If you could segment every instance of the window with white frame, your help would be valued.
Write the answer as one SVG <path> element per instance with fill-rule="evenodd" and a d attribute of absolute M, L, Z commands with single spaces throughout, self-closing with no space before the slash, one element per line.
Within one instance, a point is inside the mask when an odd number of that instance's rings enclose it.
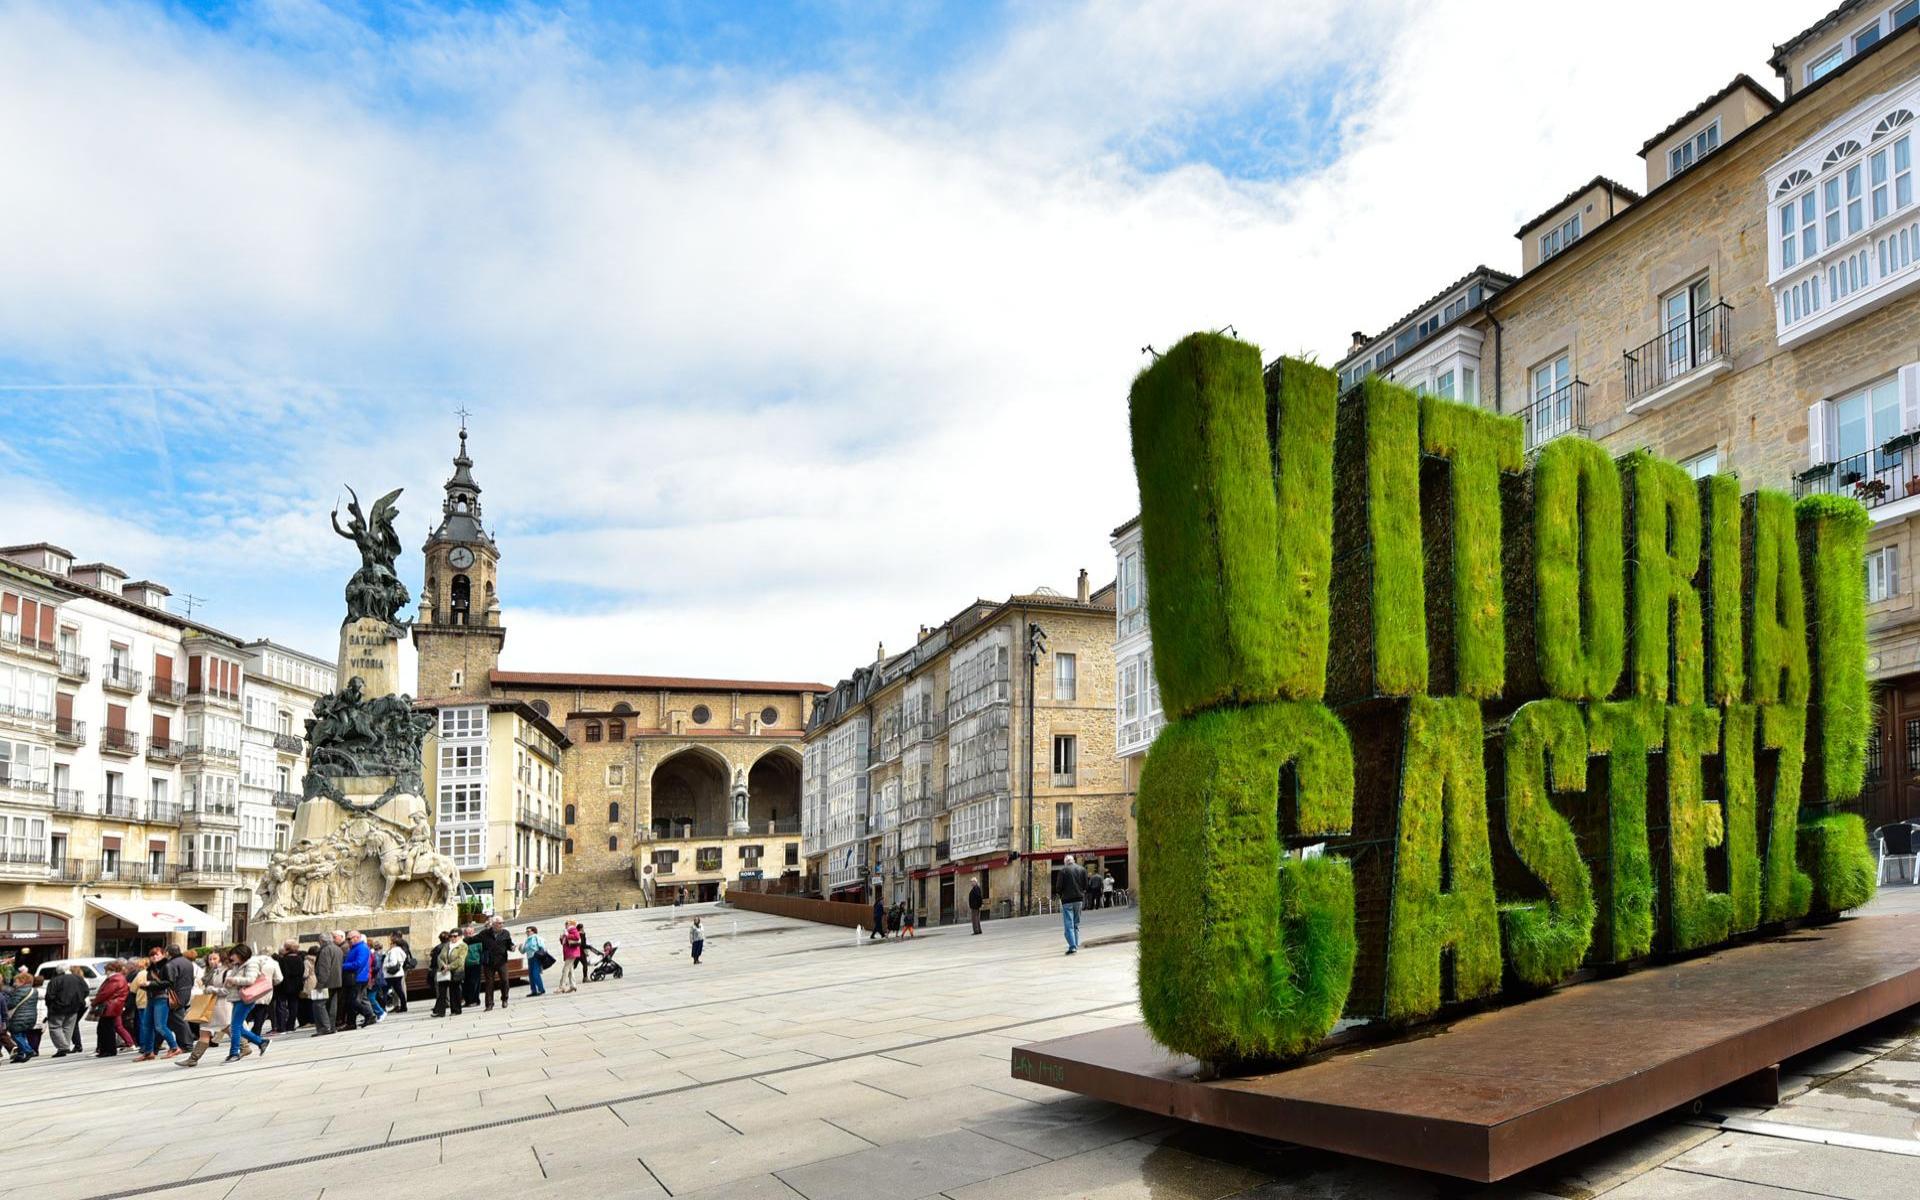
<path fill-rule="evenodd" d="M 1581 213 L 1575 213 L 1557 227 L 1541 235 L 1539 239 L 1540 251 L 1540 259 L 1544 261 L 1564 250 L 1580 237 L 1582 232 Z"/>
<path fill-rule="evenodd" d="M 1901 404 L 1897 377 L 1889 377 L 1827 402 L 1827 461 L 1842 462 L 1862 456 L 1903 431 Z"/>
<path fill-rule="evenodd" d="M 1570 355 L 1563 353 L 1533 368 L 1531 372 L 1532 402 L 1525 420 L 1527 448 L 1531 449 L 1555 437 L 1571 432 L 1577 424 L 1572 384 Z"/>
<path fill-rule="evenodd" d="M 1697 480 L 1713 475 L 1718 471 L 1718 455 L 1716 447 L 1683 460 L 1680 465 L 1690 478 Z"/>
<path fill-rule="evenodd" d="M 463 706 L 441 709 L 439 735 L 442 740 L 484 738 L 486 729 L 486 710 L 484 706 Z"/>
<path fill-rule="evenodd" d="M 1866 553 L 1864 564 L 1867 602 L 1872 603 L 1888 600 L 1899 593 L 1900 583 L 1899 550 L 1898 545 L 1889 545 Z"/>
<path fill-rule="evenodd" d="M 1122 665 L 1120 672 L 1118 703 L 1119 718 L 1122 723 L 1139 720 L 1140 712 L 1140 672 L 1137 663 L 1130 661 Z"/>
<path fill-rule="evenodd" d="M 1842 44 L 1834 47 L 1807 64 L 1805 71 L 1805 82 L 1809 86 L 1829 74 L 1844 62 L 1846 57 L 1846 46 Z"/>
<path fill-rule="evenodd" d="M 1433 387 L 1433 393 L 1438 397 L 1448 399 L 1455 399 L 1456 378 L 1454 370 L 1446 370 L 1436 376 Z"/>
<path fill-rule="evenodd" d="M 1053 786 L 1074 786 L 1077 779 L 1077 735 L 1054 735 L 1053 740 L 1052 766 Z"/>
<path fill-rule="evenodd" d="M 25 742 L 0 739 L 0 784 L 18 789 L 47 790 L 50 784 L 51 761 L 49 748 Z"/>
<path fill-rule="evenodd" d="M 1669 176 L 1677 175 L 1703 158 L 1719 146 L 1721 125 L 1717 117 L 1712 123 L 1669 151 Z"/>
<path fill-rule="evenodd" d="M 1077 659 L 1074 653 L 1055 653 L 1054 658 L 1053 696 L 1055 700 L 1076 700 L 1077 684 Z"/>

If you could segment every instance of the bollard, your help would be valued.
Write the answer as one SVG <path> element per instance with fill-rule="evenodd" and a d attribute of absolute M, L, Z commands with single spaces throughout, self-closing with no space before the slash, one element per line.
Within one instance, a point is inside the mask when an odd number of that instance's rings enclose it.
<path fill-rule="evenodd" d="M 861 936 L 864 931 L 863 926 L 856 924 L 855 928 L 854 945 L 857 947 L 861 945 L 862 940 Z"/>

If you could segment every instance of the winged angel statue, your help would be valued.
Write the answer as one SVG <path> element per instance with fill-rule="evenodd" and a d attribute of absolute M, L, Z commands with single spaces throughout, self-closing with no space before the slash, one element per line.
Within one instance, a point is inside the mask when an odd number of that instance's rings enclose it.
<path fill-rule="evenodd" d="M 408 590 L 395 574 L 394 562 L 402 547 L 393 523 L 397 512 L 396 500 L 403 489 L 396 489 L 374 503 L 370 516 L 363 514 L 356 494 L 350 486 L 349 524 L 345 529 L 340 526 L 337 507 L 331 514 L 334 532 L 355 543 L 361 554 L 362 564 L 349 581 L 346 591 L 349 621 L 371 617 L 400 627 L 396 614 L 411 601 Z"/>

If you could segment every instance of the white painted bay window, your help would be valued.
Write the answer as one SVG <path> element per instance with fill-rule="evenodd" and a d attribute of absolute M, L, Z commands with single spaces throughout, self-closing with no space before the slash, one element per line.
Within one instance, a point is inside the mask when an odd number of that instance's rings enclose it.
<path fill-rule="evenodd" d="M 1866 597 L 1868 603 L 1882 602 L 1899 594 L 1900 585 L 1899 546 L 1890 545 L 1867 553 L 1865 560 Z"/>

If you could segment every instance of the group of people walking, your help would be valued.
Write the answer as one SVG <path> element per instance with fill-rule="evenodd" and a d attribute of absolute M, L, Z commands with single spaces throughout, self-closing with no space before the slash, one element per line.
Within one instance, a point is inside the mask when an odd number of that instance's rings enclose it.
<path fill-rule="evenodd" d="M 41 1057 L 43 1031 L 55 1059 L 82 1052 L 81 1021 L 92 1021 L 95 1056 L 116 1057 L 123 1049 L 137 1051 L 135 1061 L 179 1060 L 180 1067 L 196 1066 L 211 1047 L 225 1045 L 227 1063 L 266 1053 L 273 1039 L 305 1028 L 315 1037 L 372 1027 L 391 1013 L 408 1011 L 407 974 L 424 965 L 434 989 L 433 1017 L 457 1016 L 470 1008 L 509 1004 L 508 968 L 516 940 L 497 918 L 441 932 L 423 965 L 404 935 L 371 940 L 357 930 L 335 931 L 308 945 L 289 940 L 273 955 L 242 944 L 186 951 L 176 944 L 152 949 L 147 955 L 105 963 L 98 987 L 90 992 L 86 968 L 78 965 L 49 979 L 41 990 L 31 972 L 20 971 L 0 989 L 0 1047 L 16 1065 Z M 614 942 L 592 948 L 581 922 L 569 921 L 560 941 L 563 992 L 605 973 L 617 950 Z M 534 926 L 528 925 L 518 947 L 528 963 L 529 996 L 545 995 L 544 970 L 557 962 Z M 590 974 L 586 963 L 596 955 L 604 966 Z"/>

